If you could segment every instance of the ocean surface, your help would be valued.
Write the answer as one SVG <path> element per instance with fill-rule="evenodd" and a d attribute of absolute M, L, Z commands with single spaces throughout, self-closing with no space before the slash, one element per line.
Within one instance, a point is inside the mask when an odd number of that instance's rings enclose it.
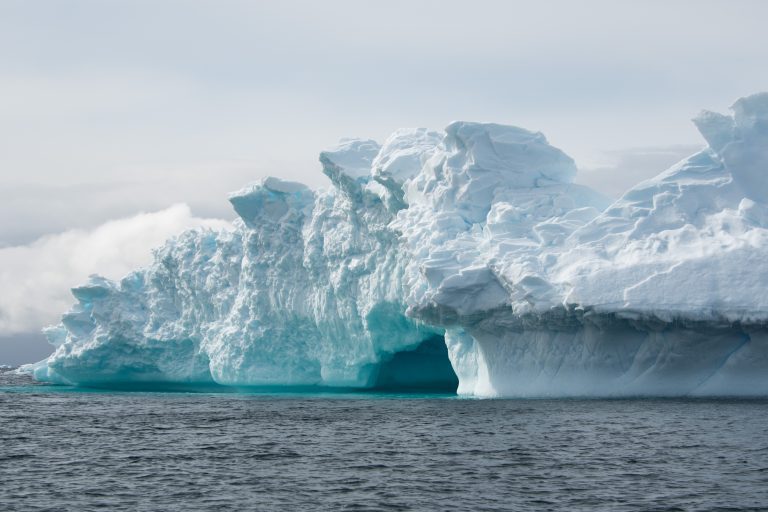
<path fill-rule="evenodd" d="M 106 392 L 40 385 L 27 378 L 0 370 L 0 511 L 49 511 L 348 510 L 613 510 L 768 510 L 768 400 L 469 400 L 447 395 L 412 395 L 357 393 Z"/>

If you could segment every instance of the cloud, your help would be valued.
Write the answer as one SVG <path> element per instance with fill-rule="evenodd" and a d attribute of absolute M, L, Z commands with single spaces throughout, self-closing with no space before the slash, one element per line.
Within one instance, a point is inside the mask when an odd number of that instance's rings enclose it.
<path fill-rule="evenodd" d="M 151 249 L 160 245 L 167 239 L 189 228 L 226 228 L 231 226 L 228 221 L 195 217 L 186 204 L 177 204 L 163 210 L 106 222 L 90 230 L 75 229 L 43 237 L 29 244 L 0 249 L 0 325 L 0 336 L 39 330 L 46 325 L 56 322 L 60 314 L 67 310 L 73 301 L 69 291 L 71 287 L 84 281 L 89 274 L 97 273 L 117 280 L 135 268 L 151 263 Z"/>
<path fill-rule="evenodd" d="M 648 147 L 611 151 L 603 153 L 603 164 L 581 169 L 577 175 L 576 182 L 590 187 L 614 199 L 619 197 L 631 187 L 643 181 L 659 174 L 674 164 L 702 149 L 702 145 L 674 145 L 672 146 Z"/>
<path fill-rule="evenodd" d="M 92 229 L 110 219 L 126 217 L 140 211 L 157 211 L 176 203 L 187 203 L 195 216 L 219 218 L 230 220 L 236 217 L 227 198 L 229 192 L 240 189 L 246 184 L 268 175 L 268 171 L 250 161 L 222 160 L 213 162 L 134 166 L 124 164 L 114 178 L 98 180 L 91 178 L 66 182 L 62 180 L 37 183 L 11 182 L 11 178 L 0 177 L 0 248 L 28 244 L 44 235 L 58 233 L 75 228 Z M 274 174 L 289 178 L 291 174 L 274 165 L 270 170 Z"/>

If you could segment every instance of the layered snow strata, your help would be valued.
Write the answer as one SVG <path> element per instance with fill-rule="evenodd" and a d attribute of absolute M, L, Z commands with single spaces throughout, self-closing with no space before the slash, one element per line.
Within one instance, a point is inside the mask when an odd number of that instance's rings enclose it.
<path fill-rule="evenodd" d="M 456 326 L 446 338 L 455 360 L 466 361 L 460 391 L 471 394 L 532 396 L 595 395 L 768 395 L 768 297 L 764 292 L 768 277 L 768 215 L 768 187 L 768 94 L 759 94 L 736 102 L 734 118 L 704 111 L 695 121 L 710 146 L 654 178 L 635 186 L 603 212 L 577 229 L 554 247 L 545 249 L 537 257 L 545 281 L 532 287 L 523 287 L 524 280 L 537 277 L 531 274 L 516 278 L 524 267 L 511 258 L 500 264 L 499 274 L 510 293 L 508 303 L 471 317 L 455 309 L 444 310 L 445 301 L 433 304 L 432 322 Z M 543 306 L 553 297 L 550 307 Z"/>
<path fill-rule="evenodd" d="M 333 187 L 317 193 L 299 184 L 268 178 L 231 195 L 230 200 L 240 219 L 231 231 L 189 231 L 157 251 L 154 264 L 115 283 L 98 277 L 72 291 L 79 302 L 47 333 L 57 352 L 30 369 L 41 380 L 103 386 L 117 382 L 211 382 L 228 385 L 314 385 L 369 387 L 458 385 L 460 394 L 495 396 L 768 394 L 767 271 L 768 216 L 768 95 L 760 94 L 737 101 L 733 117 L 704 112 L 695 121 L 709 146 L 655 178 L 637 185 L 612 204 L 589 188 L 573 184 L 576 164 L 539 133 L 497 124 L 454 122 L 442 133 L 419 129 L 398 130 L 381 146 L 370 140 L 347 139 L 319 156 Z"/>

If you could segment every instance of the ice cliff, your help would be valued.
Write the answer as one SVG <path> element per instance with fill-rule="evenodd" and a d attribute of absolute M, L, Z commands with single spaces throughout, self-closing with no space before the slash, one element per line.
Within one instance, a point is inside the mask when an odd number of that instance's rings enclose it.
<path fill-rule="evenodd" d="M 737 100 L 732 117 L 705 111 L 694 120 L 709 146 L 652 179 L 637 185 L 611 204 L 592 190 L 572 183 L 576 164 L 539 133 L 497 124 L 454 122 L 441 133 L 420 129 L 397 130 L 381 146 L 373 140 L 348 139 L 319 155 L 322 167 L 333 187 L 317 193 L 300 184 L 268 178 L 232 194 L 229 199 L 240 218 L 233 231 L 188 231 L 156 251 L 154 264 L 115 282 L 95 276 L 72 291 L 77 303 L 47 335 L 56 350 L 46 361 L 25 368 L 40 380 L 88 385 L 147 383 L 214 383 L 235 386 L 457 387 L 460 394 L 481 396 L 768 395 L 768 178 L 768 93 Z"/>

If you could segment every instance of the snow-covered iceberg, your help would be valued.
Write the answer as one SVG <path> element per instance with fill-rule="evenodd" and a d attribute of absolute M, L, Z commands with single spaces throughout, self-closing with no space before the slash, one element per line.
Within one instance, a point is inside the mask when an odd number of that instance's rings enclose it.
<path fill-rule="evenodd" d="M 41 380 L 88 385 L 144 383 L 215 383 L 234 386 L 318 386 L 455 388 L 462 394 L 479 396 L 768 395 L 768 155 L 768 93 L 737 100 L 732 117 L 704 111 L 694 120 L 709 146 L 654 178 L 637 185 L 612 204 L 594 191 L 573 183 L 576 164 L 539 133 L 497 124 L 454 122 L 441 133 L 420 129 L 397 130 L 383 144 L 351 138 L 320 154 L 323 171 L 333 183 L 329 190 L 315 192 L 300 184 L 268 178 L 232 194 L 230 200 L 240 219 L 231 231 L 188 231 L 156 251 L 154 264 L 115 282 L 95 276 L 72 291 L 78 303 L 45 333 L 57 350 L 46 360 L 25 369 Z"/>

